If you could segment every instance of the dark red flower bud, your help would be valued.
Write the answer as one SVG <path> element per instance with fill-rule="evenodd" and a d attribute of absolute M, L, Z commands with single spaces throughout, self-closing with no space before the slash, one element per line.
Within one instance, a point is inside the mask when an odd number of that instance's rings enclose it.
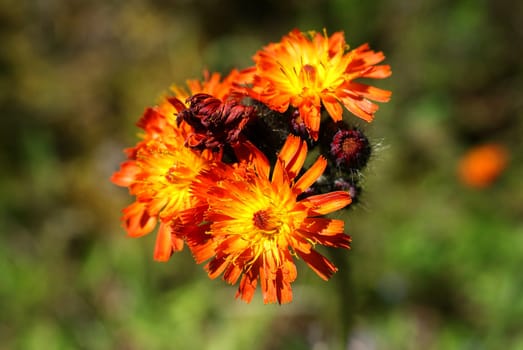
<path fill-rule="evenodd" d="M 359 170 L 364 168 L 368 161 L 371 153 L 371 147 L 369 142 L 365 135 L 359 130 L 355 128 L 340 128 L 333 136 L 330 146 L 330 153 L 334 160 L 337 166 L 346 170 Z"/>
<path fill-rule="evenodd" d="M 177 120 L 178 124 L 183 120 L 194 128 L 194 133 L 189 136 L 186 142 L 189 147 L 201 149 L 207 148 L 215 150 L 222 148 L 227 144 L 232 145 L 238 142 L 239 137 L 244 127 L 254 115 L 255 111 L 254 107 L 242 105 L 239 101 L 235 100 L 222 101 L 208 94 L 200 93 L 192 96 L 187 100 L 189 107 L 178 114 Z"/>

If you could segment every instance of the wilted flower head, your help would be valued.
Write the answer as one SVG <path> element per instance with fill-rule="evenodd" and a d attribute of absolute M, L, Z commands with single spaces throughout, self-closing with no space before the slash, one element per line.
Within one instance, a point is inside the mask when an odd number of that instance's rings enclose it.
<path fill-rule="evenodd" d="M 239 101 L 230 99 L 223 101 L 205 93 L 199 93 L 190 97 L 187 101 L 190 104 L 188 108 L 178 113 L 177 123 L 185 121 L 195 129 L 188 137 L 186 141 L 189 147 L 200 149 L 206 149 L 216 150 L 224 147 L 225 144 L 233 145 L 238 142 L 241 131 L 253 116 L 255 112 L 254 107 L 242 105 Z"/>

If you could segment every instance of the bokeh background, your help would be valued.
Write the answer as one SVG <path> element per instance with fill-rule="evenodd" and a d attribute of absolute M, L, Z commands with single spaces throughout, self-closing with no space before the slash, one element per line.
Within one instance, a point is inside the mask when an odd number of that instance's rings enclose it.
<path fill-rule="evenodd" d="M 523 349 L 523 192 L 522 188 L 523 82 L 523 2 L 504 0 L 381 0 L 377 1 L 333 0 L 256 1 L 180 0 L 128 1 L 0 0 L 0 348 L 5 349 L 377 349 Z M 120 210 L 133 200 L 126 191 L 109 183 L 109 177 L 125 157 L 121 150 L 134 144 L 138 130 L 134 125 L 146 106 L 154 105 L 173 82 L 182 86 L 187 78 L 201 78 L 202 69 L 226 73 L 232 68 L 252 65 L 251 56 L 266 43 L 275 42 L 294 27 L 304 30 L 344 31 L 352 48 L 369 41 L 373 49 L 385 51 L 394 76 L 375 85 L 394 91 L 392 101 L 381 108 L 372 124 L 363 126 L 376 147 L 364 178 L 365 191 L 360 204 L 341 214 L 353 239 L 353 251 L 324 251 L 341 269 L 328 283 L 321 280 L 301 262 L 291 305 L 263 305 L 259 293 L 250 305 L 234 299 L 236 288 L 218 280 L 209 280 L 186 249 L 164 264 L 152 261 L 154 234 L 140 239 L 128 239 L 119 224 Z M 484 142 L 495 142 L 506 148 L 510 163 L 495 182 L 481 189 L 463 185 L 456 172 L 464 152 Z"/>

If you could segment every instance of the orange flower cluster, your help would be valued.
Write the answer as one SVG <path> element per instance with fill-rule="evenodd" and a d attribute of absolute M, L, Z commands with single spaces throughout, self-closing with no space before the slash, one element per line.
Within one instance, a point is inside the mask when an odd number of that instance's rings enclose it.
<path fill-rule="evenodd" d="M 364 159 L 357 163 L 359 168 L 364 166 L 369 154 L 341 154 L 347 152 L 371 152 L 360 130 L 354 142 L 346 124 L 329 125 L 330 129 L 338 133 L 334 142 L 360 143 L 366 147 L 343 147 L 333 143 L 335 153 L 322 155 L 305 170 L 309 148 L 317 146 L 323 108 L 336 123 L 342 119 L 341 105 L 369 122 L 378 108 L 370 100 L 385 102 L 390 98 L 390 92 L 354 82 L 358 78 L 384 78 L 390 75 L 390 66 L 376 65 L 384 59 L 383 54 L 370 51 L 366 44 L 350 52 L 341 31 L 329 37 L 318 33 L 306 34 L 294 30 L 277 43 L 270 44 L 254 56 L 255 66 L 240 71 L 234 70 L 222 80 L 218 73 L 205 74 L 203 81 L 189 80 L 186 88 L 172 87 L 172 96 L 164 98 L 157 106 L 146 109 L 137 126 L 143 130 L 140 141 L 133 147 L 125 150 L 128 158 L 110 179 L 117 185 L 127 187 L 136 200 L 123 210 L 122 223 L 129 236 L 138 237 L 150 233 L 158 226 L 154 257 L 157 261 L 167 261 L 173 253 L 188 245 L 197 263 L 207 262 L 205 267 L 211 279 L 220 276 L 231 285 L 239 282 L 237 296 L 249 303 L 259 282 L 265 303 L 286 303 L 292 300 L 291 284 L 298 276 L 294 259 L 301 259 L 322 278 L 328 280 L 337 269 L 330 261 L 315 250 L 316 245 L 350 249 L 351 238 L 344 231 L 344 221 L 324 217 L 351 204 L 353 194 L 348 186 L 336 187 L 340 183 L 348 184 L 350 180 L 334 180 L 328 190 L 319 190 L 319 180 L 329 174 L 353 173 L 359 169 L 343 169 L 336 157 Z"/>

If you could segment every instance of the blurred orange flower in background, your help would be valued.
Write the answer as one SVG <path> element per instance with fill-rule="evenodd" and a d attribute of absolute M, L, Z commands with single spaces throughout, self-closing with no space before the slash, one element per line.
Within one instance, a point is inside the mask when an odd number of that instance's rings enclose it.
<path fill-rule="evenodd" d="M 501 174 L 507 166 L 508 162 L 508 153 L 506 148 L 500 144 L 490 143 L 474 147 L 467 151 L 460 160 L 458 167 L 458 174 L 461 182 L 468 186 L 476 188 L 485 188 L 492 184 Z"/>

